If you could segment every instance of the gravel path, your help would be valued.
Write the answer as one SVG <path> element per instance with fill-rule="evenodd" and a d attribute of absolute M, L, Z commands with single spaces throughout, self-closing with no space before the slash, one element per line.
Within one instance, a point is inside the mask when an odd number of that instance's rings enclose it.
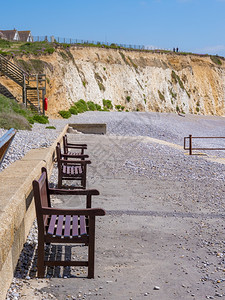
<path fill-rule="evenodd" d="M 32 148 L 48 147 L 67 123 L 107 123 L 107 132 L 110 142 L 110 135 L 118 136 L 117 142 L 113 141 L 110 153 L 116 153 L 115 158 L 110 156 L 109 163 L 105 167 L 105 177 L 110 173 L 115 177 L 122 171 L 126 176 L 143 178 L 143 184 L 146 179 L 151 186 L 152 197 L 156 199 L 155 210 L 150 212 L 152 216 L 158 216 L 190 219 L 190 231 L 178 236 L 174 245 L 165 245 L 163 251 L 171 249 L 186 257 L 186 263 L 174 262 L 174 271 L 178 268 L 179 263 L 183 274 L 188 273 L 191 266 L 199 275 L 198 285 L 191 287 L 181 281 L 180 285 L 186 295 L 181 299 L 213 299 L 217 297 L 225 297 L 224 285 L 225 281 L 225 241 L 223 235 L 225 211 L 224 190 L 225 165 L 211 162 L 200 156 L 184 156 L 183 152 L 167 146 L 155 143 L 138 142 L 134 139 L 129 140 L 128 136 L 147 136 L 177 144 L 182 146 L 184 136 L 191 134 L 195 136 L 225 136 L 225 125 L 224 118 L 188 115 L 184 117 L 173 114 L 147 113 L 89 112 L 77 116 L 74 116 L 68 120 L 50 120 L 50 125 L 56 126 L 56 130 L 45 129 L 46 125 L 35 124 L 32 131 L 18 131 L 16 136 L 3 164 L 2 169 L 6 168 L 9 164 L 21 157 Z M 34 223 L 20 258 L 14 278 L 6 299 L 26 299 L 21 297 L 24 286 L 29 287 L 31 279 L 36 276 L 35 256 L 31 264 L 30 258 L 33 254 L 37 244 L 37 232 L 36 223 Z M 41 290 L 40 286 L 46 284 L 45 280 L 37 280 L 38 288 L 33 284 L 33 292 L 38 298 L 32 299 L 114 299 L 106 295 L 101 298 L 100 290 L 105 286 L 98 287 L 98 292 L 92 289 L 78 293 L 73 297 L 58 298 L 48 289 Z M 204 151 L 206 154 L 225 158 L 225 151 Z M 140 213 L 151 211 L 145 204 L 139 203 Z M 199 284 L 206 286 L 206 292 L 201 294 L 202 298 L 195 298 L 201 288 Z M 147 300 L 150 293 L 147 291 L 132 299 L 142 299 L 143 295 Z M 51 182 L 56 183 L 56 169 L 52 175 Z M 89 180 L 94 184 L 97 179 L 92 175 Z M 218 141 L 209 142 L 211 146 L 218 146 Z M 167 212 L 172 208 L 171 215 Z M 5 132 L 0 129 L 0 135 Z M 103 159 L 107 161 L 107 154 Z"/>
<path fill-rule="evenodd" d="M 39 124 L 34 124 L 32 131 L 19 130 L 17 133 L 0 169 L 0 171 L 6 167 L 11 163 L 25 155 L 30 149 L 35 148 L 47 147 L 51 145 L 60 132 L 67 123 L 107 123 L 107 134 L 126 136 L 147 136 L 163 140 L 177 144 L 183 145 L 183 137 L 191 134 L 194 136 L 225 136 L 225 120 L 223 117 L 203 116 L 189 115 L 182 117 L 176 114 L 160 113 L 147 113 L 135 112 L 131 113 L 121 112 L 86 112 L 86 113 L 73 116 L 67 120 L 50 120 L 50 124 L 45 125 Z M 201 141 L 201 146 L 216 147 L 225 147 L 225 139 L 223 140 L 213 140 Z M 215 154 L 223 157 L 224 153 L 218 151 L 216 152 L 210 152 L 210 154 Z M 0 128 L 0 137 L 7 131 Z M 46 126 L 55 126 L 56 130 L 50 129 L 46 129 Z"/>

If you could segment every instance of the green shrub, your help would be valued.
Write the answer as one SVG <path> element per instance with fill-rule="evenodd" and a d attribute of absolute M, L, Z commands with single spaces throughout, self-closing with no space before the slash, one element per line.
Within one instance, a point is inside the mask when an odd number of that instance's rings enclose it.
<path fill-rule="evenodd" d="M 180 112 L 179 106 L 177 105 L 176 107 L 176 111 L 179 112 Z"/>
<path fill-rule="evenodd" d="M 44 128 L 48 129 L 56 129 L 56 127 L 54 126 L 48 126 Z"/>
<path fill-rule="evenodd" d="M 119 110 L 121 109 L 121 105 L 115 105 L 115 107 L 118 111 Z"/>
<path fill-rule="evenodd" d="M 22 116 L 21 115 L 10 112 L 4 113 L 0 112 L 0 128 L 8 129 L 13 128 L 23 130 L 31 130 L 31 127 L 27 119 Z"/>
<path fill-rule="evenodd" d="M 0 48 L 10 48 L 11 46 L 11 42 L 10 42 L 7 40 L 5 40 L 0 38 Z"/>
<path fill-rule="evenodd" d="M 103 99 L 102 102 L 103 100 L 103 107 L 107 109 L 113 109 L 113 106 L 110 100 Z"/>
<path fill-rule="evenodd" d="M 165 98 L 163 94 L 158 90 L 158 94 L 161 101 L 165 101 Z"/>
<path fill-rule="evenodd" d="M 73 106 L 69 109 L 69 112 L 74 115 L 77 115 L 78 113 L 77 107 Z"/>
<path fill-rule="evenodd" d="M 45 50 L 46 53 L 51 54 L 56 50 L 53 48 L 49 48 Z"/>
<path fill-rule="evenodd" d="M 125 108 L 125 106 L 121 106 L 121 107 L 122 112 Z"/>
<path fill-rule="evenodd" d="M 63 118 L 67 119 L 71 117 L 71 112 L 69 111 L 61 110 L 63 111 L 59 111 L 59 113 Z"/>
<path fill-rule="evenodd" d="M 88 107 L 86 102 L 82 99 L 80 99 L 80 100 L 74 103 L 74 107 L 78 108 L 77 109 L 77 112 L 80 113 L 82 113 L 88 110 Z"/>
<path fill-rule="evenodd" d="M 100 105 L 99 104 L 95 104 L 96 106 L 97 111 L 101 111 L 102 109 Z"/>
<path fill-rule="evenodd" d="M 182 81 L 178 75 L 176 74 L 174 70 L 172 70 L 171 77 L 173 82 L 175 83 L 179 83 L 179 84 L 182 90 L 183 89 L 184 91 L 184 88 L 185 90 L 184 85 Z"/>
<path fill-rule="evenodd" d="M 97 110 L 95 103 L 91 101 L 89 101 L 87 102 L 88 110 L 93 111 Z"/>
<path fill-rule="evenodd" d="M 218 65 L 222 65 L 222 62 L 220 60 L 217 56 L 210 56 L 211 60 L 216 64 Z"/>
<path fill-rule="evenodd" d="M 130 96 L 127 96 L 126 99 L 128 103 L 130 102 L 131 98 Z"/>
<path fill-rule="evenodd" d="M 200 108 L 199 110 L 199 107 L 196 107 L 196 111 L 199 112 Z"/>
<path fill-rule="evenodd" d="M 47 116 L 39 115 L 34 115 L 33 117 L 33 121 L 36 122 L 43 124 L 45 124 L 49 123 L 48 117 Z"/>
<path fill-rule="evenodd" d="M 27 117 L 27 119 L 30 124 L 34 124 L 34 122 L 33 117 L 29 116 L 31 117 Z"/>

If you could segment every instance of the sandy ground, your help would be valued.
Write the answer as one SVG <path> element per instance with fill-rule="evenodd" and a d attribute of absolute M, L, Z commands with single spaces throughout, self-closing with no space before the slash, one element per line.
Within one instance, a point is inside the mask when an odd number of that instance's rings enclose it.
<path fill-rule="evenodd" d="M 208 156 L 188 156 L 181 145 L 169 144 L 156 139 L 147 138 L 83 135 L 69 135 L 70 140 L 88 142 L 88 153 L 92 162 L 88 171 L 88 188 L 97 188 L 100 192 L 100 196 L 96 196 L 93 200 L 92 207 L 100 207 L 106 209 L 106 216 L 97 218 L 96 239 L 96 254 L 95 279 L 86 279 L 86 269 L 73 268 L 59 271 L 62 278 L 58 278 L 59 270 L 50 274 L 51 278 L 44 279 L 30 278 L 26 279 L 21 292 L 21 299 L 105 299 L 109 300 L 120 299 L 143 299 L 164 300 L 197 299 L 195 300 L 225 298 L 225 255 L 224 220 L 225 216 L 224 207 L 224 182 L 221 176 L 225 170 L 225 159 L 220 157 L 220 163 L 212 162 L 217 158 Z M 54 198 L 54 205 L 61 207 L 84 207 L 82 199 L 65 197 Z M 84 256 L 84 247 L 75 247 L 72 251 L 74 256 Z"/>

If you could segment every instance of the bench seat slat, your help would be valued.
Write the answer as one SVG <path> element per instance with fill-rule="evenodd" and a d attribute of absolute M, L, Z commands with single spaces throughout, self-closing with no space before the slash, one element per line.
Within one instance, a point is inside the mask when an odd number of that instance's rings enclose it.
<path fill-rule="evenodd" d="M 73 216 L 73 220 L 72 231 L 72 236 L 78 236 L 78 216 Z"/>
<path fill-rule="evenodd" d="M 75 172 L 76 175 L 82 174 L 82 167 L 80 166 L 76 166 L 76 172 L 75 170 L 76 174 Z"/>
<path fill-rule="evenodd" d="M 63 215 L 59 215 L 58 218 L 57 228 L 56 232 L 56 236 L 62 236 L 63 225 L 64 217 Z"/>
<path fill-rule="evenodd" d="M 71 167 L 70 171 L 71 175 L 74 175 L 75 173 L 75 168 L 73 167 Z"/>
<path fill-rule="evenodd" d="M 81 175 L 83 173 L 82 166 L 69 166 L 63 165 L 63 174 L 67 175 L 68 176 Z"/>
<path fill-rule="evenodd" d="M 71 236 L 70 235 L 71 229 L 70 231 L 71 223 L 71 217 L 70 215 L 66 215 L 65 222 L 64 236 L 67 237 Z"/>
<path fill-rule="evenodd" d="M 86 223 L 85 216 L 80 216 L 80 235 L 84 235 L 87 234 L 86 227 Z"/>
<path fill-rule="evenodd" d="M 57 215 L 52 215 L 51 218 L 48 229 L 48 232 L 46 233 L 53 235 L 54 233 L 56 222 Z"/>
<path fill-rule="evenodd" d="M 77 155 L 81 155 L 81 152 L 72 152 L 70 150 L 67 154 L 76 156 Z"/>

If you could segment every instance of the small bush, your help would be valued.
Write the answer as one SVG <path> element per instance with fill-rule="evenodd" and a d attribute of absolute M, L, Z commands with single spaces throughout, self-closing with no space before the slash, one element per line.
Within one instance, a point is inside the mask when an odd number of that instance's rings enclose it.
<path fill-rule="evenodd" d="M 196 111 L 199 112 L 200 108 L 199 110 L 199 107 L 196 107 Z"/>
<path fill-rule="evenodd" d="M 121 106 L 121 107 L 122 112 L 125 108 L 125 106 Z"/>
<path fill-rule="evenodd" d="M 86 102 L 82 99 L 80 99 L 80 100 L 74 103 L 74 107 L 78 108 L 77 109 L 77 112 L 80 113 L 82 113 L 88 110 L 88 107 Z"/>
<path fill-rule="evenodd" d="M 28 121 L 24 117 L 20 115 L 16 115 L 15 113 L 4 113 L 0 112 L 0 128 L 8 129 L 13 128 L 23 130 L 31 130 L 31 127 Z"/>
<path fill-rule="evenodd" d="M 115 107 L 118 111 L 119 110 L 121 109 L 121 105 L 115 105 Z"/>
<path fill-rule="evenodd" d="M 49 123 L 48 117 L 47 116 L 39 115 L 34 115 L 33 117 L 33 121 L 36 122 L 43 124 L 45 124 Z"/>
<path fill-rule="evenodd" d="M 44 128 L 48 129 L 56 129 L 56 127 L 54 126 L 48 126 Z"/>
<path fill-rule="evenodd" d="M 102 102 L 103 100 L 103 107 L 107 109 L 113 109 L 113 106 L 110 100 L 103 99 Z"/>
<path fill-rule="evenodd" d="M 59 111 L 59 113 L 63 118 L 67 119 L 71 117 L 71 112 L 69 111 L 61 110 L 63 111 Z"/>
<path fill-rule="evenodd" d="M 77 115 L 78 113 L 77 107 L 73 106 L 69 109 L 69 112 L 74 115 Z"/>
<path fill-rule="evenodd" d="M 102 109 L 100 105 L 99 104 L 95 104 L 96 106 L 97 111 L 101 111 Z"/>
<path fill-rule="evenodd" d="M 222 62 L 220 60 L 217 56 L 210 56 L 211 60 L 216 64 L 218 65 L 222 65 Z"/>
<path fill-rule="evenodd" d="M 51 54 L 56 50 L 53 48 L 48 48 L 48 50 L 47 48 L 45 52 L 49 54 Z"/>
<path fill-rule="evenodd" d="M 87 104 L 88 108 L 90 111 L 94 111 L 97 110 L 95 103 L 91 101 L 88 101 Z"/>
<path fill-rule="evenodd" d="M 127 96 L 126 99 L 128 103 L 130 102 L 131 98 L 130 96 Z"/>
<path fill-rule="evenodd" d="M 158 90 L 158 94 L 161 101 L 165 101 L 165 98 L 163 94 Z"/>

